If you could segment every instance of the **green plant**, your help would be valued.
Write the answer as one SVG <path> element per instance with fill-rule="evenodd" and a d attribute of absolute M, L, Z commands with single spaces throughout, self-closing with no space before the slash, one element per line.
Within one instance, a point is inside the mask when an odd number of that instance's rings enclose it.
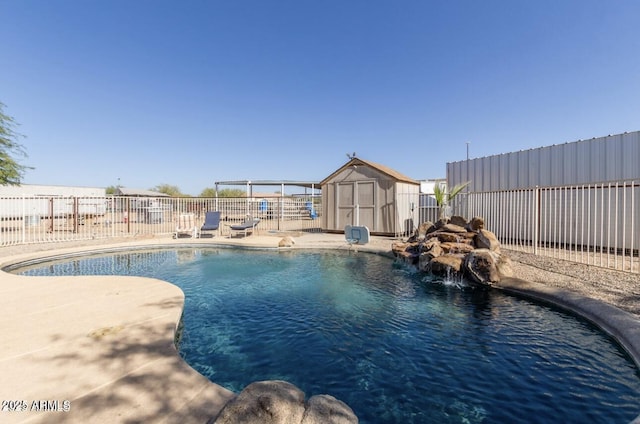
<path fill-rule="evenodd" d="M 6 106 L 0 101 L 0 185 L 19 185 L 23 176 L 25 171 L 33 168 L 18 163 L 14 156 L 21 156 L 24 158 L 27 156 L 22 145 L 18 142 L 19 138 L 24 137 L 13 130 L 17 125 L 12 117 L 4 114 L 3 109 Z"/>
<path fill-rule="evenodd" d="M 440 219 L 444 219 L 446 215 L 446 208 L 455 197 L 470 184 L 470 181 L 458 184 L 449 191 L 446 188 L 442 183 L 435 184 L 434 189 L 434 196 L 436 200 L 437 205 L 440 210 Z"/>

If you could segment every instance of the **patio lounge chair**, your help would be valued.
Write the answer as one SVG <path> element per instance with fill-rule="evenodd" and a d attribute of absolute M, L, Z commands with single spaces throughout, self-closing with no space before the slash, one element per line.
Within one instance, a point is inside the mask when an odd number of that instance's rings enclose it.
<path fill-rule="evenodd" d="M 199 229 L 197 225 L 196 226 L 195 215 L 192 213 L 188 213 L 184 214 L 180 214 L 178 220 L 175 233 L 174 232 L 173 238 L 179 238 L 181 234 L 190 235 L 194 238 L 199 237 Z"/>
<path fill-rule="evenodd" d="M 260 218 L 254 218 L 250 215 L 248 215 L 245 221 L 239 224 L 232 224 L 228 225 L 230 232 L 230 237 L 232 237 L 234 233 L 243 233 L 245 238 L 249 233 L 252 233 L 260 221 Z"/>
<path fill-rule="evenodd" d="M 220 223 L 221 217 L 221 211 L 207 211 L 205 214 L 205 220 L 203 225 L 200 229 L 200 235 L 206 231 L 214 231 L 219 230 Z"/>

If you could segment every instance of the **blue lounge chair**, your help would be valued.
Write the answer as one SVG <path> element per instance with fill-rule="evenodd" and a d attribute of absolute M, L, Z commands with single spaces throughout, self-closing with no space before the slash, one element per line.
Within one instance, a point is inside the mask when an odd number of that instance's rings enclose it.
<path fill-rule="evenodd" d="M 214 232 L 219 229 L 221 217 L 221 211 L 207 211 L 205 214 L 205 220 L 203 225 L 200 229 L 201 234 L 205 231 L 212 231 Z M 215 234 L 211 235 L 214 236 Z"/>
<path fill-rule="evenodd" d="M 245 238 L 249 233 L 252 233 L 260 221 L 260 218 L 254 218 L 250 215 L 248 215 L 245 221 L 239 224 L 234 224 L 228 225 L 230 230 L 230 237 L 232 237 L 234 233 L 243 233 Z"/>
<path fill-rule="evenodd" d="M 305 205 L 306 212 L 307 210 L 309 214 L 309 216 L 312 220 L 317 218 L 318 216 L 316 211 L 311 201 L 307 201 Z"/>

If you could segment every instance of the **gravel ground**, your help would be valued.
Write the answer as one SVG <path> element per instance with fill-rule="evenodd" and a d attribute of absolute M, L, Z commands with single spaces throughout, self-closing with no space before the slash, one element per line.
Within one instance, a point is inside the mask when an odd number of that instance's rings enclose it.
<path fill-rule="evenodd" d="M 514 277 L 528 281 L 575 292 L 602 301 L 631 313 L 640 319 L 640 274 L 615 270 L 597 266 L 583 264 L 546 256 L 542 256 L 508 249 L 502 246 L 501 251 L 511 259 Z M 384 245 L 384 238 L 372 238 L 372 244 L 376 244 L 380 247 Z"/>
<path fill-rule="evenodd" d="M 640 275 L 572 262 L 564 260 L 509 250 L 502 248 L 503 252 L 507 254 L 511 259 L 515 277 L 525 280 L 574 291 L 610 304 L 640 317 Z"/>

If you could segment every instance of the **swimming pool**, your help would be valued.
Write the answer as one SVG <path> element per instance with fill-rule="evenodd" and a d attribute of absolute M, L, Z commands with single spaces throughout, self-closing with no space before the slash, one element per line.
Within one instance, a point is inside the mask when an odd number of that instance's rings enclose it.
<path fill-rule="evenodd" d="M 318 251 L 279 252 L 255 250 L 190 248 L 174 250 L 134 251 L 40 265 L 18 272 L 27 275 L 66 275 L 111 274 L 151 276 L 173 282 L 185 292 L 184 333 L 179 352 L 189 364 L 215 382 L 237 392 L 255 380 L 284 379 L 300 387 L 309 396 L 326 392 L 348 403 L 363 423 L 389 423 L 432 422 L 444 423 L 561 422 L 629 422 L 637 415 L 640 402 L 640 380 L 637 368 L 616 344 L 588 323 L 549 307 L 542 306 L 494 291 L 473 290 L 434 282 L 379 255 Z"/>

